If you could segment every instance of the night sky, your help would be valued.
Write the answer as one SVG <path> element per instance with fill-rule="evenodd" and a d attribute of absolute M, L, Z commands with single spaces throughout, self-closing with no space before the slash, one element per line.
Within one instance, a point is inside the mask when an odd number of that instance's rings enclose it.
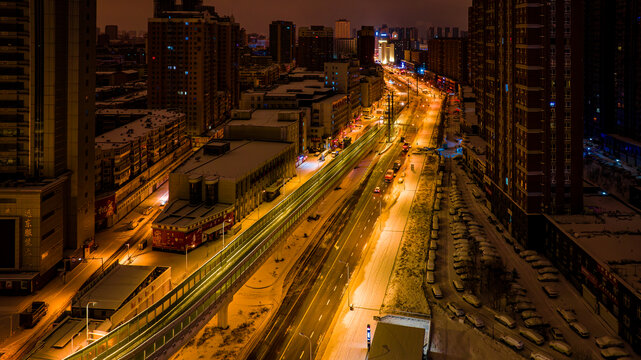
<path fill-rule="evenodd" d="M 378 25 L 385 23 L 389 26 L 415 26 L 419 28 L 420 35 L 424 36 L 428 26 L 456 26 L 467 30 L 467 9 L 473 0 L 323 0 L 319 1 L 301 0 L 227 0 L 211 1 L 205 0 L 205 4 L 215 6 L 218 13 L 222 15 L 233 14 L 237 22 L 249 32 L 257 32 L 268 35 L 268 24 L 274 20 L 292 20 L 297 26 L 320 25 L 333 26 L 337 18 L 346 18 L 351 21 L 353 29 L 362 25 Z M 106 24 L 117 24 L 120 30 L 147 30 L 147 18 L 152 16 L 152 0 L 98 0 L 97 19 L 98 25 L 103 31 Z"/>

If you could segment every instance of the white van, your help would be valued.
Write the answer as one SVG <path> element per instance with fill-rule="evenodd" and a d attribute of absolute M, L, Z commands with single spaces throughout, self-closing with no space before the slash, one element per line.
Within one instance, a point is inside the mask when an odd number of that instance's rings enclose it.
<path fill-rule="evenodd" d="M 522 341 L 521 341 L 514 337 L 510 335 L 500 336 L 500 340 L 507 345 L 518 351 L 523 349 L 524 346 Z"/>
<path fill-rule="evenodd" d="M 503 314 L 498 314 L 496 315 L 495 316 L 495 320 L 509 328 L 514 328 L 516 327 L 516 323 L 510 316 Z"/>
<path fill-rule="evenodd" d="M 523 328 L 519 328 L 519 334 L 528 340 L 532 342 L 537 345 L 542 345 L 545 341 L 545 339 L 541 335 L 536 332 L 532 330 Z"/>
<path fill-rule="evenodd" d="M 572 349 L 570 345 L 562 341 L 553 340 L 549 342 L 550 349 L 551 348 L 556 351 L 567 356 L 571 356 L 572 354 Z"/>

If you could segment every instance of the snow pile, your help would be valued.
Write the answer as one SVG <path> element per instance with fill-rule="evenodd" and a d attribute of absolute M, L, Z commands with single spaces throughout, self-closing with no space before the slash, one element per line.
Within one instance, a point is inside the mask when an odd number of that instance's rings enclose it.
<path fill-rule="evenodd" d="M 432 219 L 432 207 L 434 202 L 437 162 L 437 156 L 428 156 L 419 181 L 417 190 L 410 211 L 407 223 L 390 281 L 385 295 L 382 309 L 384 313 L 396 313 L 411 312 L 430 316 L 431 312 L 423 288 L 426 262 Z"/>

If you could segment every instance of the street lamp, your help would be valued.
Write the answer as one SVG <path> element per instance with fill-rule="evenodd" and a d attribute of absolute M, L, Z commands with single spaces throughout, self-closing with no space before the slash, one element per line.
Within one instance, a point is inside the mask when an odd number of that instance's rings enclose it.
<path fill-rule="evenodd" d="M 307 339 L 309 343 L 309 349 L 310 353 L 309 358 L 311 360 L 313 359 L 312 352 L 312 345 L 311 338 L 301 332 L 299 332 L 299 335 Z"/>
<path fill-rule="evenodd" d="M 351 303 L 350 296 L 349 284 L 350 276 L 349 263 L 341 260 L 339 260 L 340 263 L 345 264 L 347 273 L 347 289 L 348 303 L 350 310 L 353 310 L 353 304 Z"/>
<path fill-rule="evenodd" d="M 98 303 L 94 301 L 90 302 L 89 301 L 86 305 L 86 336 L 87 344 L 89 344 L 89 316 L 88 311 L 89 305 L 93 305 L 94 306 Z"/>
<path fill-rule="evenodd" d="M 222 246 L 224 250 L 225 244 L 225 223 L 228 222 L 231 224 L 231 222 L 225 219 L 223 219 L 222 226 Z"/>

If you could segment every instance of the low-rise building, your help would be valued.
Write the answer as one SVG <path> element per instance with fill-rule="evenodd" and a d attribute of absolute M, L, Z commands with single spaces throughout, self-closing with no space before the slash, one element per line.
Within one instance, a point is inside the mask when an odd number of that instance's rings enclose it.
<path fill-rule="evenodd" d="M 185 251 L 221 235 L 224 227 L 231 227 L 239 220 L 246 216 L 265 199 L 264 191 L 268 188 L 278 189 L 289 178 L 295 176 L 295 144 L 290 142 L 237 140 L 214 140 L 205 145 L 172 173 L 169 178 L 169 203 L 153 224 L 153 249 L 172 251 Z"/>
<path fill-rule="evenodd" d="M 96 228 L 109 227 L 138 205 L 148 195 L 166 180 L 166 175 L 158 177 L 173 163 L 190 150 L 189 139 L 185 133 L 185 114 L 164 110 L 122 110 L 102 110 L 106 112 L 110 111 L 116 114 L 123 114 L 128 112 L 130 116 L 142 116 L 135 120 L 95 138 L 96 170 Z"/>
<path fill-rule="evenodd" d="M 544 215 L 545 232 L 546 236 L 540 240 L 541 250 L 577 289 L 592 310 L 626 341 L 630 343 L 637 353 L 641 352 L 641 340 L 639 336 L 641 329 L 641 274 L 638 270 L 641 262 L 641 217 L 639 210 L 603 193 L 599 189 L 586 187 L 584 191 L 583 203 L 585 210 L 584 214 L 570 215 Z"/>
<path fill-rule="evenodd" d="M 306 128 L 300 129 L 300 125 L 309 124 L 308 112 L 303 109 L 297 110 L 282 110 L 269 109 L 265 110 L 236 110 L 232 111 L 232 120 L 225 125 L 225 139 L 237 139 L 271 141 L 278 141 L 293 142 L 295 145 L 295 150 L 296 154 L 303 154 L 306 150 Z"/>
<path fill-rule="evenodd" d="M 279 66 L 276 64 L 271 64 L 263 66 L 254 64 L 242 67 L 239 69 L 239 79 L 241 91 L 250 89 L 270 87 L 278 81 L 279 73 Z"/>
<path fill-rule="evenodd" d="M 323 99 L 312 104 L 311 118 L 311 122 L 309 130 L 309 139 L 310 147 L 317 148 L 329 148 L 333 143 L 338 141 L 337 137 L 343 129 L 347 128 L 350 118 L 350 108 L 349 97 L 345 94 L 338 94 L 327 98 Z"/>
<path fill-rule="evenodd" d="M 369 108 L 375 103 L 380 100 L 383 94 L 384 88 L 384 82 L 382 74 L 378 74 L 369 72 L 360 77 L 361 93 L 361 102 L 362 108 L 364 113 L 369 112 Z"/>

